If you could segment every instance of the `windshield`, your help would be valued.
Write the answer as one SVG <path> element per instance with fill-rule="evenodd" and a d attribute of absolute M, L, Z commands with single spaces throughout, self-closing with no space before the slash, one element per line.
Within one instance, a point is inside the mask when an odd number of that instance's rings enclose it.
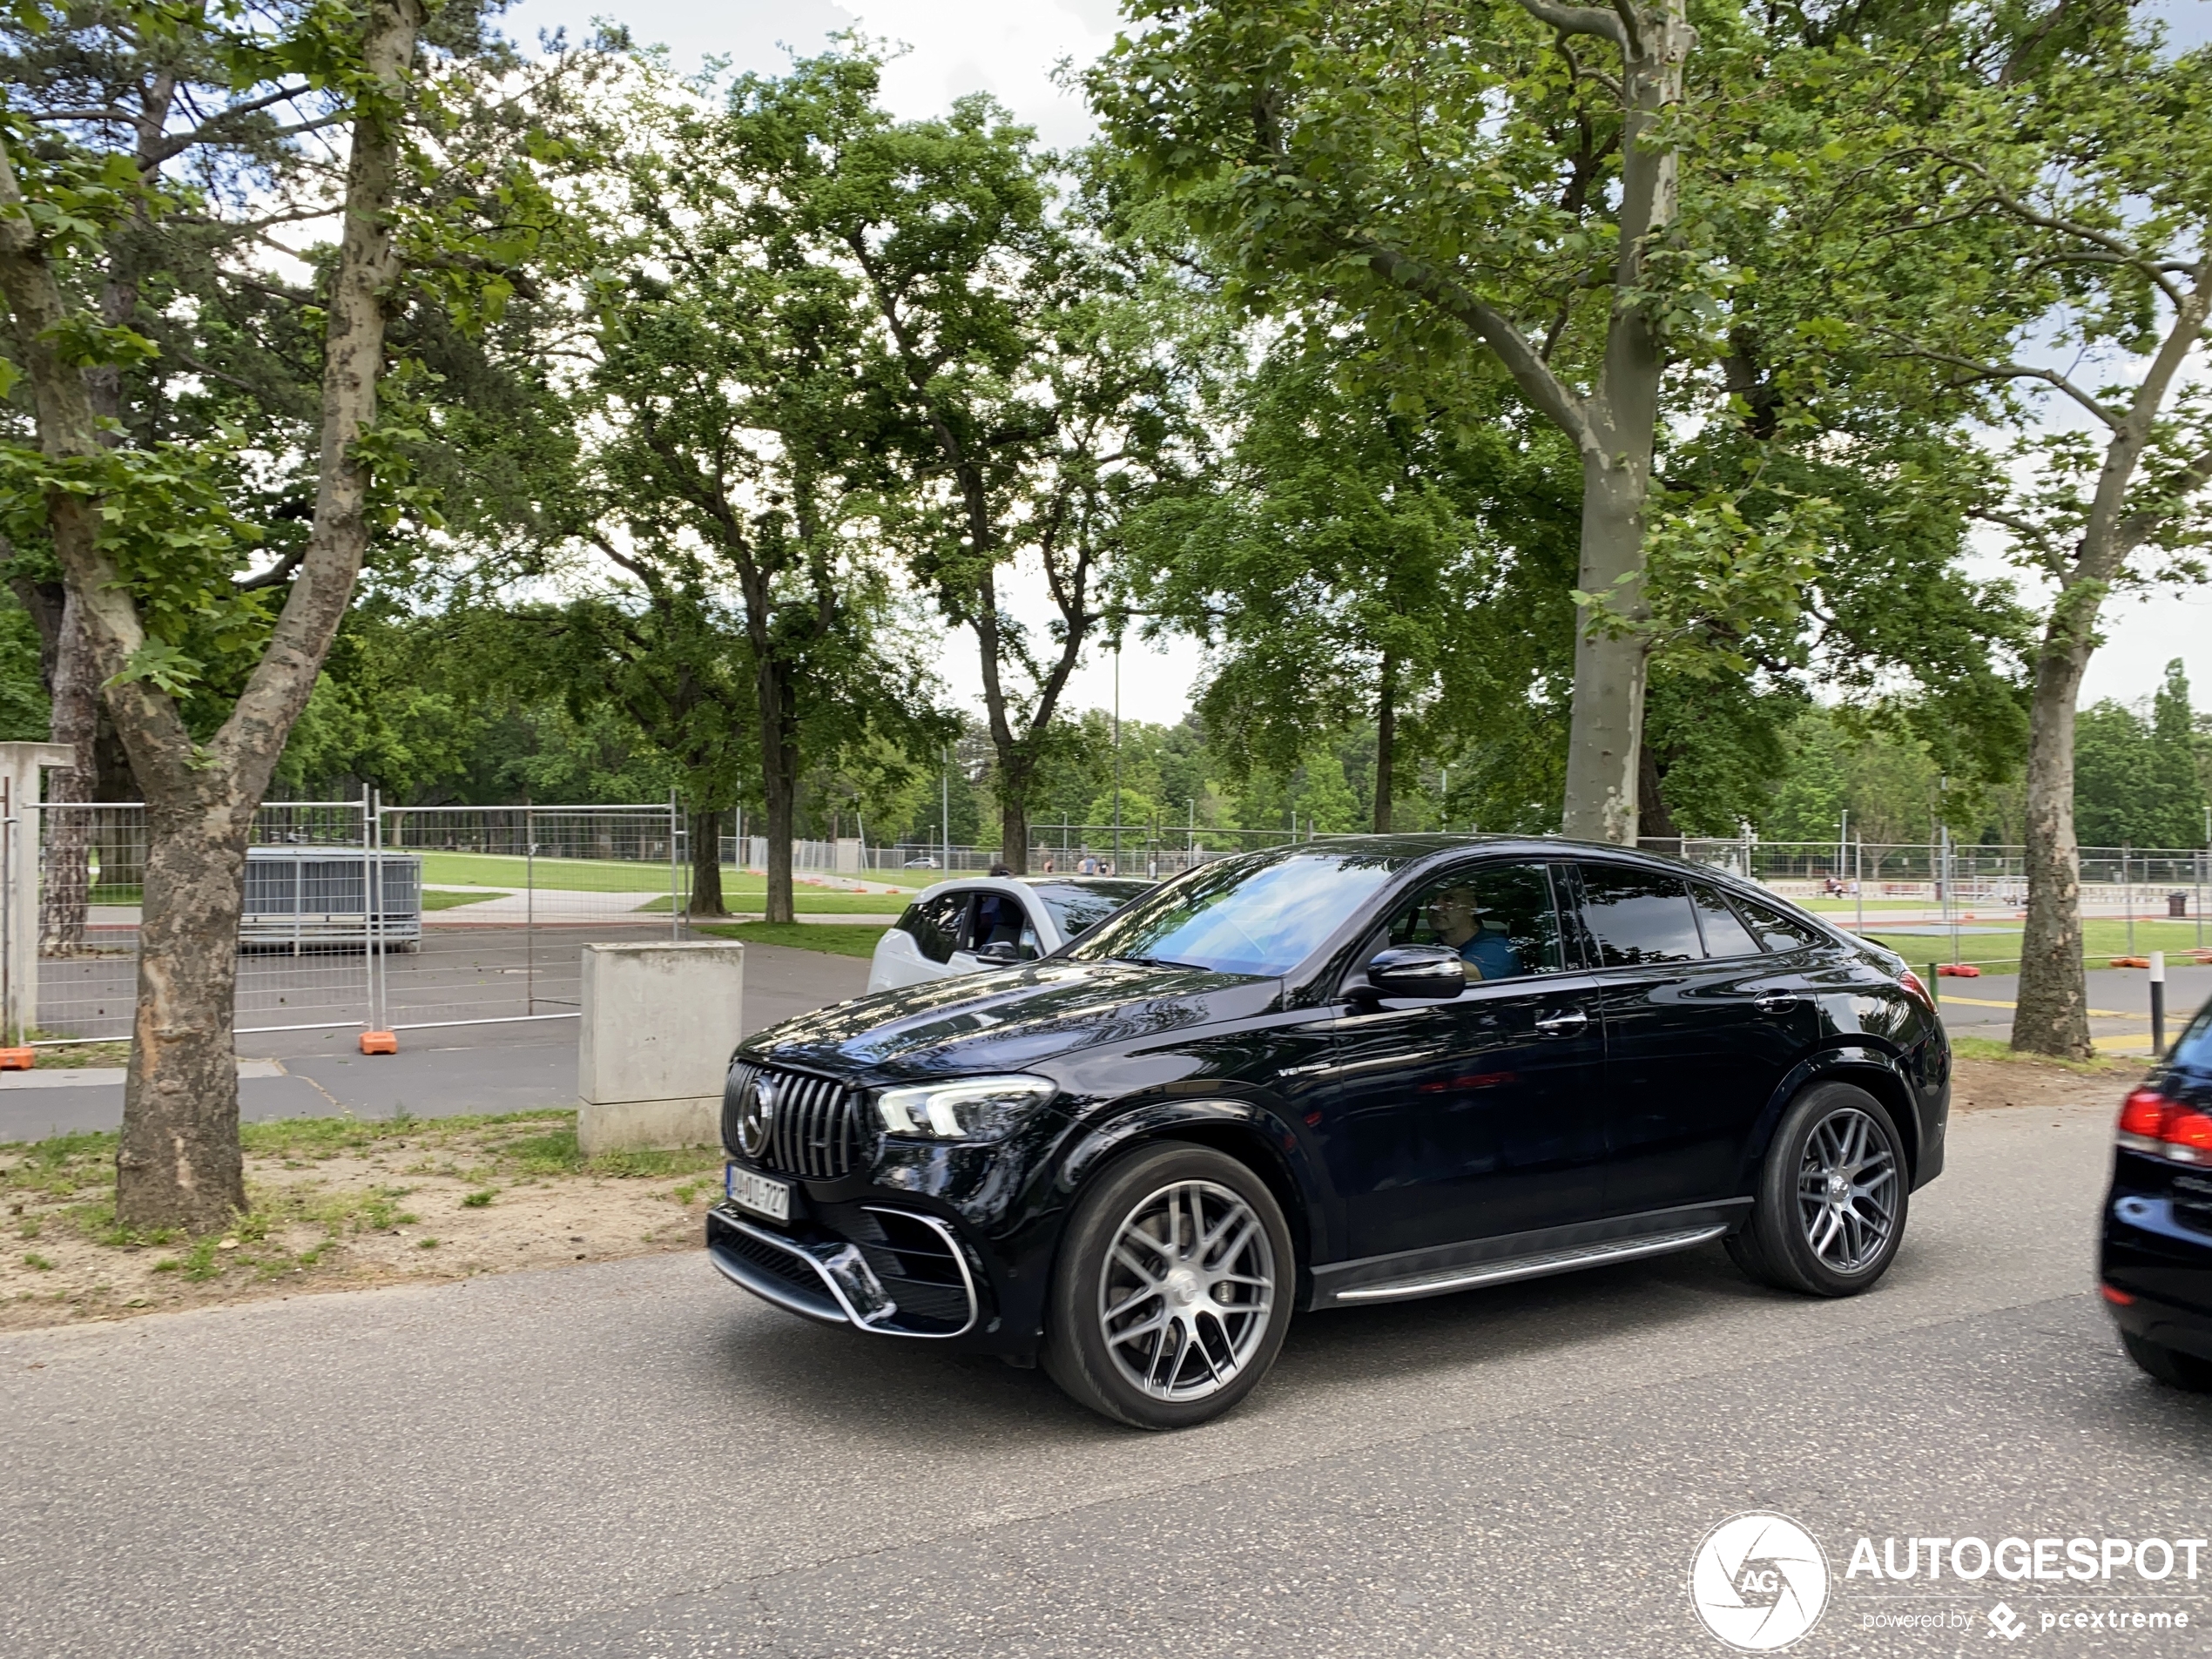
<path fill-rule="evenodd" d="M 1147 880 L 1092 881 L 1081 886 L 1038 886 L 1034 890 L 1057 927 L 1063 941 L 1072 939 L 1086 932 L 1133 899 L 1156 885 Z"/>
<path fill-rule="evenodd" d="M 1118 959 L 1166 962 L 1241 974 L 1278 978 L 1307 958 L 1403 864 L 1404 860 L 1353 852 L 1315 852 L 1258 861 L 1243 858 L 1223 860 L 1132 904 L 1089 934 L 1069 953 L 1077 960 Z"/>

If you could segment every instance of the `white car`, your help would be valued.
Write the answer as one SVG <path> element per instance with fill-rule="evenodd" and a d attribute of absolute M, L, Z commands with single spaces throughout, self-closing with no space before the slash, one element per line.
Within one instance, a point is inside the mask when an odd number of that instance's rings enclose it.
<path fill-rule="evenodd" d="M 870 991 L 917 984 L 1036 959 L 1082 934 L 1156 884 L 1142 879 L 1046 875 L 1023 878 L 974 877 L 946 880 L 922 890 L 878 943 L 867 986 Z"/>

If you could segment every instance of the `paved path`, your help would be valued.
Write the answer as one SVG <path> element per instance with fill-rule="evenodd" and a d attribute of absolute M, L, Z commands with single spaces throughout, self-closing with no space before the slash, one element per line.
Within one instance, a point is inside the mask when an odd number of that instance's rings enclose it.
<path fill-rule="evenodd" d="M 2088 1285 L 2094 1208 L 2108 1157 L 2109 1089 L 2074 1109 L 1979 1114 L 1958 1124 L 1950 1174 L 1917 1197 L 1907 1248 L 1878 1293 L 1824 1305 L 1750 1287 L 1715 1250 L 1562 1279 L 1298 1321 L 1277 1372 L 1238 1414 L 1201 1431 L 1159 1438 L 1116 1429 L 1069 1406 L 1039 1373 L 798 1323 L 720 1284 L 697 1254 L 0 1338 L 0 1651 L 48 1656 L 1725 1656 L 1693 1621 L 1683 1583 L 1698 1540 L 1730 1513 L 1771 1507 L 1810 1527 L 1838 1575 L 1827 1618 L 1795 1655 L 1989 1653 L 1983 1621 L 1999 1594 L 2031 1620 L 2086 1602 L 2073 1584 L 1884 1585 L 1841 1578 L 1856 1535 L 2203 1537 L 2212 1497 L 2212 1404 L 2150 1386 L 2118 1353 Z M 2019 1643 L 2019 1653 L 2201 1653 L 2212 1581 L 2112 1588 L 2193 1614 L 2190 1635 Z M 1974 1622 L 1957 1635 L 1863 1631 L 1868 1615 L 1937 1608 Z"/>
<path fill-rule="evenodd" d="M 425 1117 L 504 1111 L 576 1103 L 577 1021 L 564 1020 L 402 1032 L 400 1055 L 362 1057 L 353 1029 L 314 1030 L 241 1037 L 240 1042 L 277 1057 L 281 1075 L 241 1075 L 241 1110 L 248 1120 L 352 1112 L 365 1116 L 390 1116 L 402 1109 Z M 748 1032 L 864 991 L 868 968 L 865 961 L 775 946 L 747 945 L 744 1030 Z M 0 1142 L 30 1139 L 64 1130 L 114 1128 L 121 1123 L 123 1093 L 119 1075 L 95 1086 L 59 1080 L 40 1087 L 36 1070 L 0 1089 Z"/>

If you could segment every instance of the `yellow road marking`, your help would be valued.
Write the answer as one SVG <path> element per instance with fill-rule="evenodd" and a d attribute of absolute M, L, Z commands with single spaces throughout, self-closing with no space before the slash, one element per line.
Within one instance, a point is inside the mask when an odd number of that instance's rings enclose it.
<path fill-rule="evenodd" d="M 2016 1002 L 1953 995 L 1946 993 L 1941 995 L 1940 1001 L 1948 1003 L 1957 1003 L 1968 1006 L 2012 1009 L 2018 1008 Z M 2144 1016 L 2137 1014 L 2090 1008 L 2085 1011 L 2089 1017 L 2107 1019 L 2134 1019 Z"/>

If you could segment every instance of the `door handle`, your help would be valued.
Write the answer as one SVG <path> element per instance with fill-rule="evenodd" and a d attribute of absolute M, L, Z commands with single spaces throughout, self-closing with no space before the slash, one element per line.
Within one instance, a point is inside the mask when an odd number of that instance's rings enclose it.
<path fill-rule="evenodd" d="M 1757 998 L 1754 1005 L 1764 1015 L 1778 1015 L 1794 1011 L 1799 1007 L 1800 998 L 1794 995 L 1784 993 L 1769 993 Z"/>
<path fill-rule="evenodd" d="M 1535 1029 L 1544 1035 L 1566 1035 L 1580 1032 L 1588 1025 L 1588 1017 L 1586 1012 L 1577 1009 L 1554 1015 L 1538 1018 L 1534 1022 Z"/>

